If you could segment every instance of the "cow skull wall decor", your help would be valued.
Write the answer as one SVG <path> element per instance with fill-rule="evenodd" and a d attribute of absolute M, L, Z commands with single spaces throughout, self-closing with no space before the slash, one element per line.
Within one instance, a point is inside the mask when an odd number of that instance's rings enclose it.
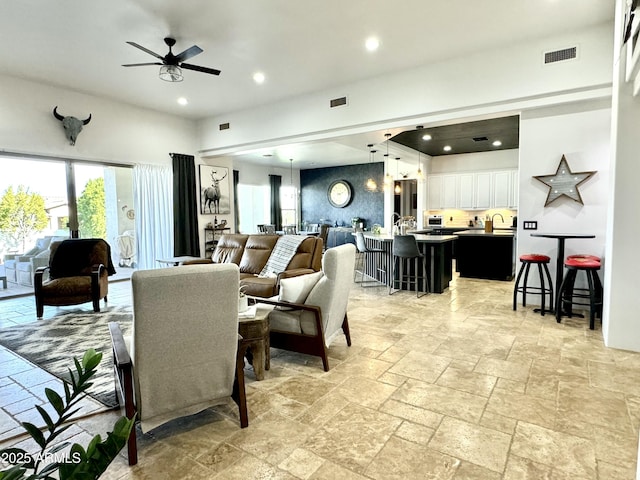
<path fill-rule="evenodd" d="M 71 145 L 75 145 L 76 140 L 78 135 L 82 130 L 83 126 L 88 124 L 91 119 L 91 113 L 88 118 L 84 120 L 79 120 L 78 118 L 71 116 L 63 116 L 57 112 L 57 105 L 53 111 L 54 117 L 62 122 L 65 134 Z"/>

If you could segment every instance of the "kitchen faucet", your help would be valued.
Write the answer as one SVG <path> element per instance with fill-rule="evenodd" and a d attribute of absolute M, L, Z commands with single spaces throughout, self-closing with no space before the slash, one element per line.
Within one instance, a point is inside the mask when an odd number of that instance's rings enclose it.
<path fill-rule="evenodd" d="M 491 216 L 492 224 L 495 224 L 494 219 L 495 216 L 500 216 L 502 223 L 504 223 L 504 219 L 502 215 L 503 214 L 498 213 L 496 213 Z"/>
<path fill-rule="evenodd" d="M 395 212 L 393 212 L 391 216 L 391 221 L 392 225 L 397 225 L 397 222 L 401 220 L 402 217 L 397 213 Z M 395 216 L 396 217 L 398 217 L 398 220 L 396 221 L 394 221 Z"/>

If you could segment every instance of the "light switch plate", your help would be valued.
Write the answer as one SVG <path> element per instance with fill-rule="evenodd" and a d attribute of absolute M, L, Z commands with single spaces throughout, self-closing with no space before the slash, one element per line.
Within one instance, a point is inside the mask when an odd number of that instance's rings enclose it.
<path fill-rule="evenodd" d="M 538 221 L 524 221 L 523 224 L 523 229 L 526 230 L 537 230 Z"/>

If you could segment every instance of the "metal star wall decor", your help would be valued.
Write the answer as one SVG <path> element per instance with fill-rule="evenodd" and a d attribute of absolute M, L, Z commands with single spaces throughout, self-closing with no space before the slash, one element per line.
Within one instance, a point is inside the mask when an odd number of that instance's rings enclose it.
<path fill-rule="evenodd" d="M 532 177 L 550 187 L 545 204 L 545 207 L 562 196 L 565 196 L 583 205 L 584 204 L 578 188 L 586 180 L 596 173 L 596 171 L 582 172 L 572 172 L 564 155 L 563 155 L 558 166 L 556 173 L 552 175 L 544 175 Z"/>

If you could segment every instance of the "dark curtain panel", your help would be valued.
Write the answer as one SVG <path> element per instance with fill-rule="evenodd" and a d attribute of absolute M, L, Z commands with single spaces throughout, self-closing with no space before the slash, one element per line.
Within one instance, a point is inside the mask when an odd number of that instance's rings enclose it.
<path fill-rule="evenodd" d="M 239 175 L 239 171 L 233 169 L 233 182 L 234 204 L 234 211 L 235 215 L 234 218 L 234 222 L 235 232 L 239 234 L 239 226 L 240 220 L 238 204 L 238 191 Z"/>
<path fill-rule="evenodd" d="M 198 216 L 196 174 L 194 156 L 172 153 L 173 168 L 174 234 L 174 256 L 181 256 L 186 255 L 200 257 L 200 247 L 198 225 Z"/>
<path fill-rule="evenodd" d="M 282 180 L 282 177 L 278 175 L 270 175 L 270 182 L 271 204 L 270 209 L 271 213 L 271 217 L 270 222 L 274 225 L 276 230 L 282 230 L 282 216 L 280 200 L 280 188 Z"/>

